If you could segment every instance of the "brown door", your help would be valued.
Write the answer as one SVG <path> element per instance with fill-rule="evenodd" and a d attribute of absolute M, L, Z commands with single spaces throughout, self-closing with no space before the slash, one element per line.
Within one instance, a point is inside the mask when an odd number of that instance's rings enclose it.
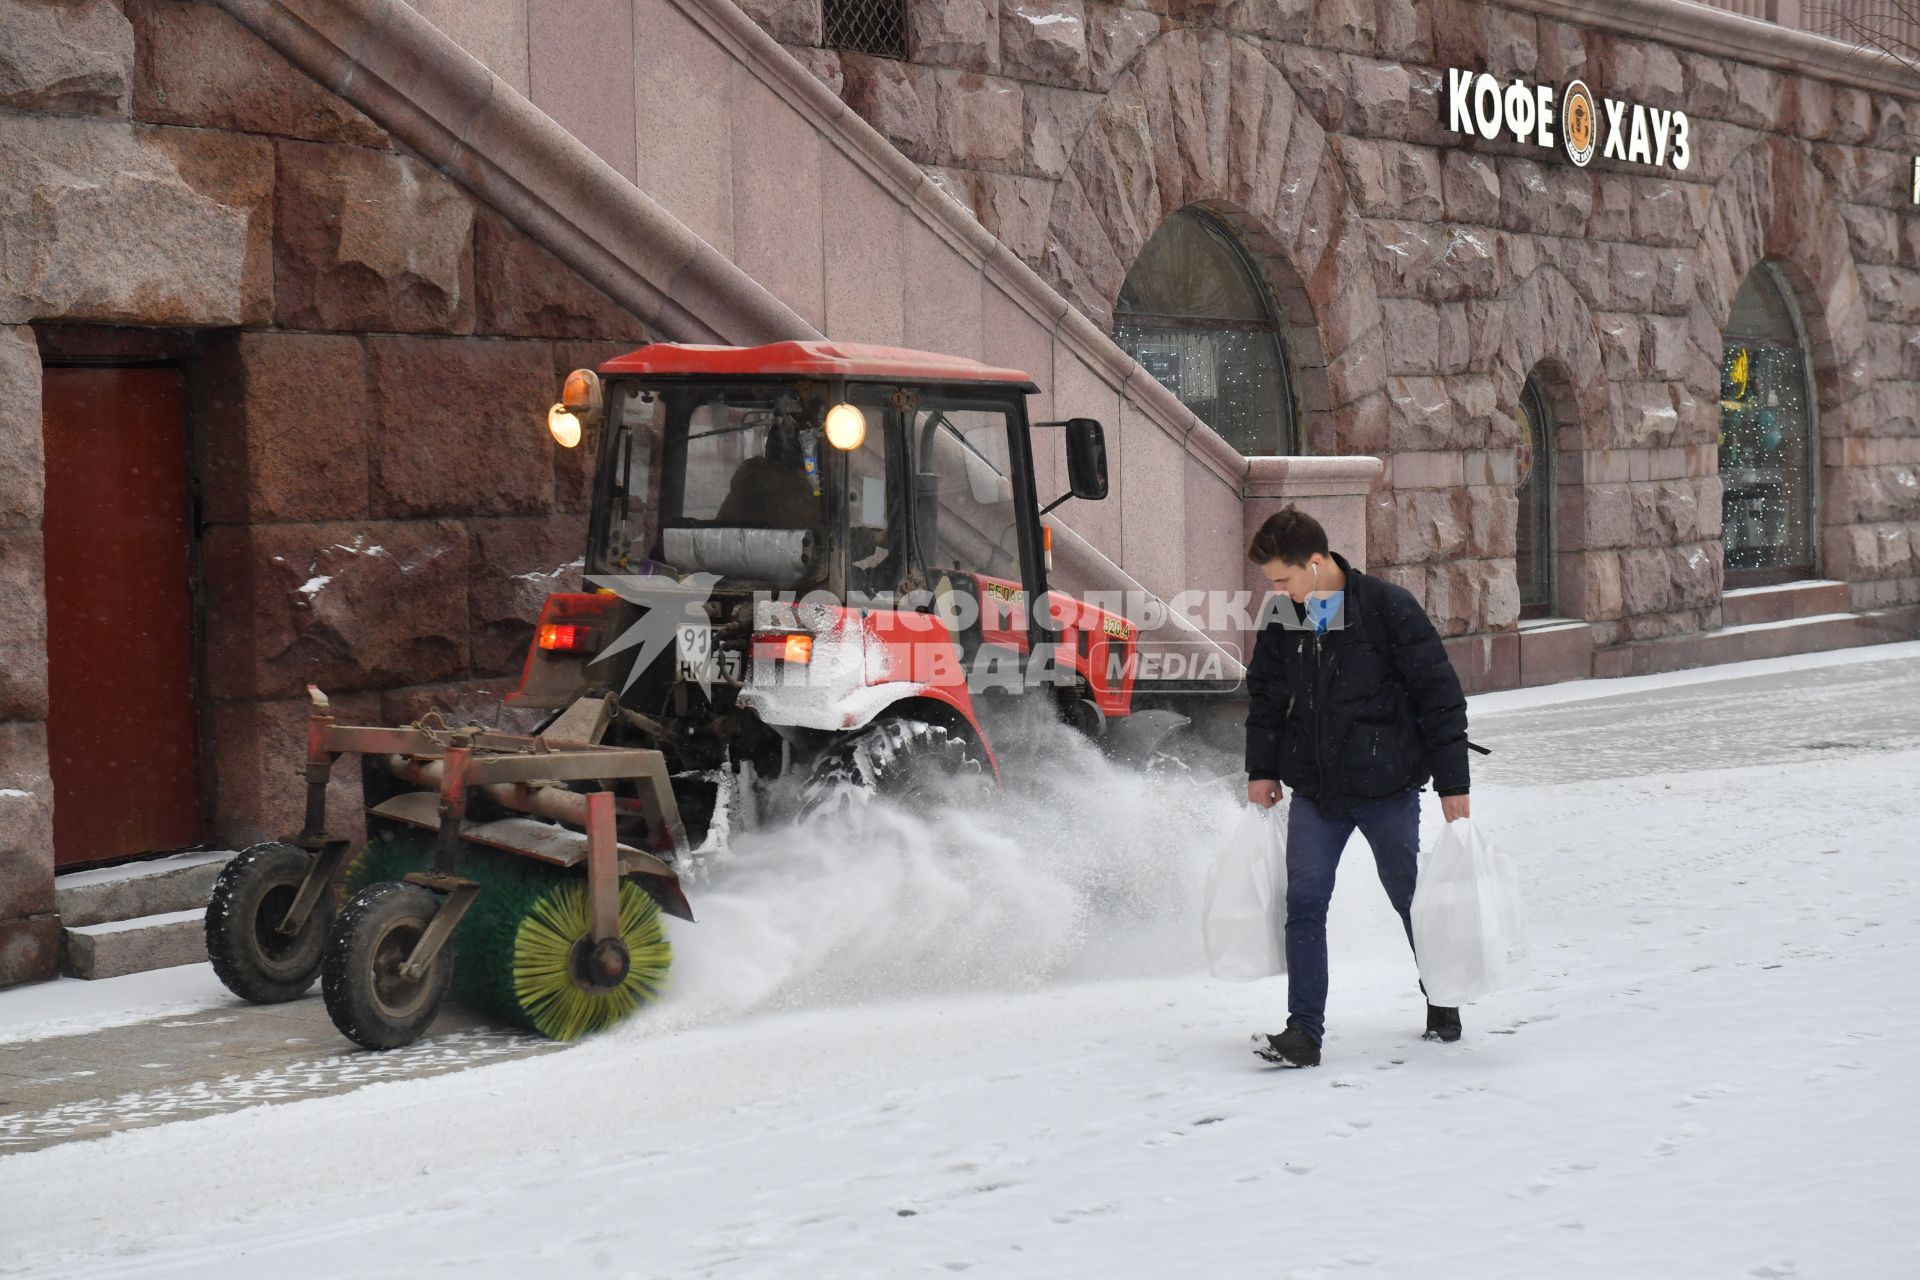
<path fill-rule="evenodd" d="M 196 845 L 203 837 L 194 691 L 194 617 L 190 570 L 191 541 L 183 378 L 175 369 L 76 367 L 43 370 L 46 483 L 44 520 L 50 701 L 49 750 L 55 795 L 55 863 L 66 866 Z"/>

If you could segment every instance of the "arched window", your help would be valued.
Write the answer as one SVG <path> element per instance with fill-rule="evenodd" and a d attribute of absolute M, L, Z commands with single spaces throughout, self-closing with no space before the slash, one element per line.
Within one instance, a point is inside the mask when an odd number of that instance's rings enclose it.
<path fill-rule="evenodd" d="M 1516 418 L 1519 439 L 1516 445 L 1518 514 L 1516 534 L 1516 569 L 1522 618 L 1549 616 L 1553 611 L 1555 594 L 1553 524 L 1555 424 L 1537 376 L 1529 376 L 1524 385 Z"/>
<path fill-rule="evenodd" d="M 1114 340 L 1201 419 L 1245 455 L 1265 455 L 1291 453 L 1296 441 L 1287 372 L 1272 303 L 1250 261 L 1231 233 L 1216 220 L 1193 208 L 1169 216 L 1143 248 L 1124 282 L 1115 309 Z"/>
<path fill-rule="evenodd" d="M 1772 265 L 1763 261 L 1750 272 L 1737 293 L 1724 339 L 1718 472 L 1723 486 L 1723 541 L 1728 586 L 1750 586 L 1811 576 L 1813 569 L 1814 440 L 1813 413 L 1805 345 L 1790 296 Z"/>

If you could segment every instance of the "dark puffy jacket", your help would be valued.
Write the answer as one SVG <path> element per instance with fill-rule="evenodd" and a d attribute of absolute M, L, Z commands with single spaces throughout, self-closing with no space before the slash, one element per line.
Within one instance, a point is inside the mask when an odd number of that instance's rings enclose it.
<path fill-rule="evenodd" d="M 1466 704 L 1462 687 L 1431 621 L 1406 589 L 1351 569 L 1343 558 L 1333 556 L 1347 576 L 1344 628 L 1318 635 L 1271 622 L 1260 630 L 1248 671 L 1250 709 L 1247 721 L 1246 767 L 1251 780 L 1276 779 L 1335 815 L 1349 812 L 1356 803 L 1432 782 L 1441 796 L 1469 792 Z M 1276 602 L 1279 608 L 1294 608 L 1283 596 Z"/>

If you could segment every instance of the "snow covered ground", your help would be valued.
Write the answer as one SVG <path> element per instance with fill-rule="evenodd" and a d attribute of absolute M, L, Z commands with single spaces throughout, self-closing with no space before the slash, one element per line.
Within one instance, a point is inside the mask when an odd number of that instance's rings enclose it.
<path fill-rule="evenodd" d="M 1245 1041 L 1284 1022 L 1284 980 L 1230 987 L 1201 974 L 1193 901 L 1212 839 L 1233 817 L 1230 795 L 1131 777 L 1078 757 L 1061 785 L 931 823 L 875 811 L 854 831 L 791 831 L 746 840 L 694 898 L 703 922 L 676 931 L 678 987 L 655 1014 L 571 1051 L 0 1157 L 0 1274 L 63 1275 L 839 1277 L 970 1276 L 1903 1277 L 1920 1274 L 1920 1024 L 1907 1010 L 1920 959 L 1920 658 L 1904 645 L 1868 662 L 1770 664 L 1637 690 L 1500 696 L 1475 706 L 1475 738 L 1500 748 L 1475 785 L 1475 817 L 1523 867 L 1538 965 L 1530 983 L 1466 1010 L 1467 1038 L 1454 1047 L 1422 1043 L 1412 963 L 1360 844 L 1350 849 L 1335 902 L 1327 1065 L 1299 1073 L 1262 1068 Z"/>

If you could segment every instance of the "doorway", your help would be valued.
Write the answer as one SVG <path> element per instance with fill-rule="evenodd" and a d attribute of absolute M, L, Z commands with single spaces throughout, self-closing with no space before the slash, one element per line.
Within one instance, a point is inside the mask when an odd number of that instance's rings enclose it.
<path fill-rule="evenodd" d="M 42 383 L 46 486 L 44 523 L 49 697 L 48 747 L 55 797 L 54 860 L 61 869 L 199 845 L 205 836 L 196 699 L 195 622 L 185 380 L 178 367 L 47 366 Z"/>

